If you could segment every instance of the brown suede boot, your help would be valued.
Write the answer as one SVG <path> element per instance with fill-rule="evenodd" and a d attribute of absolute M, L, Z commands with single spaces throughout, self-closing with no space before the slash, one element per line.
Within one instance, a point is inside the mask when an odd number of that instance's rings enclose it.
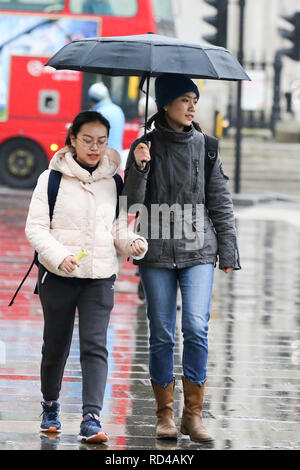
<path fill-rule="evenodd" d="M 189 435 L 191 440 L 199 442 L 200 441 L 212 441 L 213 437 L 208 433 L 202 421 L 202 413 L 204 393 L 205 383 L 201 386 L 195 383 L 191 382 L 183 375 L 182 379 L 184 395 L 184 406 L 182 418 L 180 431 L 185 435 Z"/>
<path fill-rule="evenodd" d="M 176 426 L 175 426 L 173 409 L 174 395 L 175 380 L 171 381 L 165 388 L 155 383 L 151 380 L 153 390 L 156 400 L 157 406 L 156 417 L 157 415 L 156 434 L 156 438 L 173 439 L 177 439 L 178 434 Z"/>

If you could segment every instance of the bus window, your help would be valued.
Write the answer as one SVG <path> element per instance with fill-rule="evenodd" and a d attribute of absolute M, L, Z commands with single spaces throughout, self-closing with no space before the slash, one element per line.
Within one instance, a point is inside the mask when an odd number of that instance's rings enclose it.
<path fill-rule="evenodd" d="M 70 0 L 70 4 L 69 7 L 71 12 L 78 14 L 85 14 L 106 15 L 122 17 L 131 17 L 136 15 L 137 11 L 137 0 L 122 0 L 120 3 L 120 0 Z"/>
<path fill-rule="evenodd" d="M 110 91 L 112 100 L 122 108 L 125 114 L 126 120 L 131 121 L 136 117 L 137 113 L 138 91 L 137 88 L 135 96 L 130 96 L 129 89 L 130 77 L 108 77 L 102 76 L 103 82 L 106 82 L 108 87 Z M 137 85 L 138 87 L 139 81 L 138 79 Z"/>
<path fill-rule="evenodd" d="M 157 0 L 153 1 L 154 6 L 154 10 L 158 33 L 163 35 L 170 36 L 175 36 L 175 28 L 173 10 L 172 4 L 172 0 L 163 0 L 165 1 Z"/>
<path fill-rule="evenodd" d="M 0 9 L 7 10 L 16 10 L 29 11 L 50 12 L 59 12 L 63 10 L 64 6 L 64 0 L 0 0 Z"/>
<path fill-rule="evenodd" d="M 55 90 L 40 90 L 39 95 L 39 110 L 41 114 L 58 114 L 59 110 L 59 93 Z"/>

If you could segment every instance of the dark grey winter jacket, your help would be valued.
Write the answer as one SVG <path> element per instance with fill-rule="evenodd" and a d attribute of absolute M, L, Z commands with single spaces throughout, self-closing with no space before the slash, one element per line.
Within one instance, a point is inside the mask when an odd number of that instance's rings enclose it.
<path fill-rule="evenodd" d="M 138 139 L 132 144 L 126 164 L 124 189 L 122 195 L 127 197 L 127 205 L 130 213 L 135 213 L 140 209 L 140 216 L 137 222 L 137 232 L 148 239 L 148 251 L 143 260 L 133 261 L 138 265 L 172 268 L 182 268 L 204 263 L 215 263 L 219 255 L 219 269 L 232 267 L 236 270 L 240 268 L 232 201 L 227 182 L 228 178 L 223 172 L 220 157 L 216 159 L 206 191 L 204 172 L 205 151 L 204 136 L 192 126 L 185 132 L 176 132 L 156 122 L 156 128 L 147 136 L 151 143 L 151 160 L 143 171 L 139 170 L 135 162 L 133 151 L 142 139 Z"/>

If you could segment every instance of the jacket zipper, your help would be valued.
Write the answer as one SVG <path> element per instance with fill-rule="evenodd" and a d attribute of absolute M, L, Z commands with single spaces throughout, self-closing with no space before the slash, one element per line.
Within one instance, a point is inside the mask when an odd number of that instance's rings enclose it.
<path fill-rule="evenodd" d="M 175 268 L 177 267 L 175 255 L 174 236 L 174 214 L 173 210 L 170 214 L 170 239 L 173 258 L 173 267 Z M 171 164 L 170 163 L 170 157 L 168 153 L 167 154 L 167 163 L 169 179 L 170 199 L 169 197 L 170 207 L 172 204 L 173 199 L 172 182 L 174 181 L 173 174 L 173 168 Z"/>
<path fill-rule="evenodd" d="M 199 168 L 199 163 L 198 161 L 194 161 L 195 173 L 193 187 L 193 192 L 195 192 L 197 187 L 198 178 Z"/>

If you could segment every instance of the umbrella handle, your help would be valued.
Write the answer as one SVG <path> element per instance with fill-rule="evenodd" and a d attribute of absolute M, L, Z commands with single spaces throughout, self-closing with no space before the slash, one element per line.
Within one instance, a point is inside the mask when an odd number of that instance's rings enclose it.
<path fill-rule="evenodd" d="M 148 142 L 151 142 L 151 140 L 149 137 L 148 139 L 146 133 L 144 133 L 144 136 L 140 139 L 140 143 L 144 143 L 148 148 Z M 143 160 L 140 162 L 146 165 L 146 164 L 150 162 L 148 162 L 144 160 Z"/>
<path fill-rule="evenodd" d="M 143 137 L 145 141 L 145 143 L 147 143 L 146 132 L 147 134 L 146 127 L 146 126 L 148 118 L 148 104 L 149 98 L 150 78 L 150 72 L 146 72 L 142 77 L 139 85 L 139 89 L 145 93 L 146 95 L 145 117 L 144 133 Z M 143 89 L 143 86 L 145 82 L 146 80 L 146 93 Z"/>
<path fill-rule="evenodd" d="M 143 89 L 144 84 L 147 77 L 147 73 L 146 72 L 142 75 L 139 85 L 139 89 L 144 93 L 146 93 Z"/>

